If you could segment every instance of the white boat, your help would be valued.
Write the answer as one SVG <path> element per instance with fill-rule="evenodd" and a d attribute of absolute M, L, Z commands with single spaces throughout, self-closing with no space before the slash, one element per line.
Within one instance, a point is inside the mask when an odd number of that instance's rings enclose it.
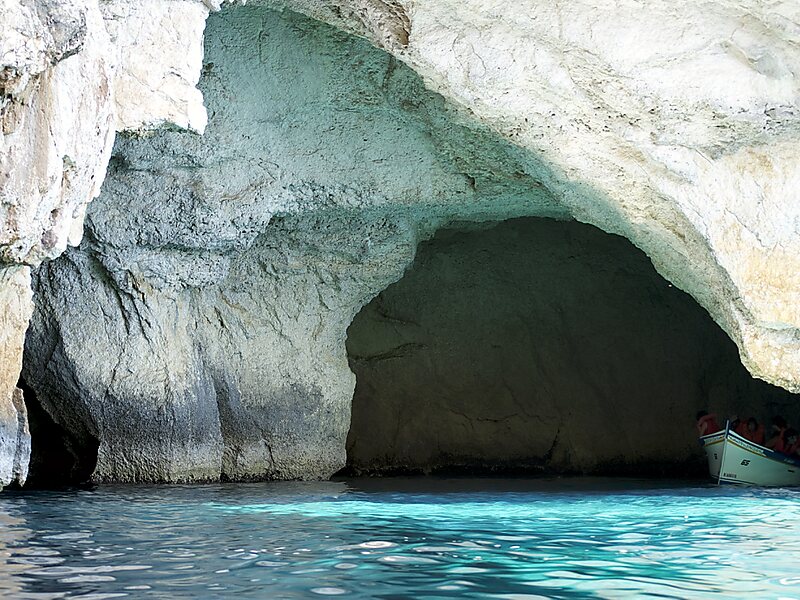
<path fill-rule="evenodd" d="M 800 459 L 796 459 L 754 443 L 728 429 L 699 438 L 707 455 L 710 475 L 720 483 L 733 483 L 764 486 L 800 486 Z"/>
<path fill-rule="evenodd" d="M 719 478 L 720 466 L 721 465 L 722 451 L 724 444 L 726 431 L 723 430 L 718 432 L 700 437 L 700 442 L 705 451 L 707 456 L 710 476 L 715 480 Z"/>

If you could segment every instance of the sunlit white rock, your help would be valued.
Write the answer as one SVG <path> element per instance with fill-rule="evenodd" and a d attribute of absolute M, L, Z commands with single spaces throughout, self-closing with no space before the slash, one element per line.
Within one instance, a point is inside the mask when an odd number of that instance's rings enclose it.
<path fill-rule="evenodd" d="M 662 275 L 695 297 L 739 345 L 744 363 L 755 375 L 793 390 L 800 390 L 800 148 L 800 45 L 800 6 L 792 2 L 634 2 L 580 0 L 566 4 L 534 0 L 509 3 L 498 0 L 356 0 L 319 3 L 293 0 L 281 3 L 363 34 L 414 67 L 430 87 L 547 163 L 553 172 L 543 183 L 562 198 L 576 218 L 629 238 L 649 255 Z M 406 24 L 401 37 L 397 35 L 399 20 Z"/>

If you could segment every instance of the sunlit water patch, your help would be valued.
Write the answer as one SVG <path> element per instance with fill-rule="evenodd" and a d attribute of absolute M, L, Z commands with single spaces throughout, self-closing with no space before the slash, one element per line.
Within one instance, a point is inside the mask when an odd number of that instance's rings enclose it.
<path fill-rule="evenodd" d="M 741 596 L 800 599 L 800 492 L 607 480 L 507 481 L 488 479 L 264 484 L 184 487 L 102 487 L 94 491 L 0 493 L 0 595 L 21 598 L 307 598 L 331 596 L 358 598 L 450 597 L 539 598 L 635 597 L 688 598 Z"/>

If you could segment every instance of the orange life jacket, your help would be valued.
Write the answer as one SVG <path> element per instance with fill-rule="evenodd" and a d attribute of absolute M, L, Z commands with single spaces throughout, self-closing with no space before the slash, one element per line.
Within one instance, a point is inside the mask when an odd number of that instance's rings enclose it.
<path fill-rule="evenodd" d="M 755 432 L 751 432 L 747 428 L 744 436 L 745 438 L 756 444 L 763 446 L 765 441 L 764 426 L 759 424 Z"/>
<path fill-rule="evenodd" d="M 798 451 L 800 448 L 800 439 L 791 445 L 787 445 L 784 439 L 783 433 L 777 441 L 773 449 L 778 452 L 795 457 L 797 457 Z"/>
<path fill-rule="evenodd" d="M 748 435 L 747 420 L 743 419 L 744 420 L 740 420 L 734 430 L 737 434 L 748 439 Z"/>
<path fill-rule="evenodd" d="M 786 428 L 780 428 L 777 434 L 767 442 L 767 446 L 774 450 L 778 452 L 783 452 L 785 448 L 783 438 L 783 434 Z M 770 442 L 775 441 L 770 446 Z"/>
<path fill-rule="evenodd" d="M 752 442 L 760 445 L 764 445 L 764 427 L 760 424 L 757 425 L 757 429 L 753 432 L 750 431 L 748 426 L 747 419 L 742 419 L 739 423 L 735 430 L 737 434 Z"/>
<path fill-rule="evenodd" d="M 722 430 L 722 429 L 717 422 L 714 414 L 709 414 L 698 419 L 697 424 L 698 431 L 702 437 Z"/>

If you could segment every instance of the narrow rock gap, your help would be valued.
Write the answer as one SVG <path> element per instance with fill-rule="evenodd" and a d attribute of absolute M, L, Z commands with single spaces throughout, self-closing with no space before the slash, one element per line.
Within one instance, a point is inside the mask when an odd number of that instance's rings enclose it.
<path fill-rule="evenodd" d="M 469 473 L 576 473 L 669 476 L 701 475 L 706 469 L 694 433 L 694 414 L 705 407 L 723 414 L 753 415 L 763 421 L 779 413 L 797 423 L 797 396 L 751 377 L 741 364 L 735 345 L 692 298 L 658 276 L 648 258 L 628 241 L 580 223 L 528 218 L 471 231 L 442 231 L 420 247 L 415 263 L 401 280 L 382 292 L 356 316 L 348 331 L 347 348 L 351 368 L 356 375 L 346 474 Z"/>
<path fill-rule="evenodd" d="M 25 485 L 25 489 L 53 489 L 83 485 L 89 482 L 97 461 L 99 442 L 95 437 L 88 434 L 81 435 L 58 423 L 42 404 L 33 390 L 22 377 L 17 386 L 23 391 L 31 437 L 31 453 L 28 477 Z"/>

